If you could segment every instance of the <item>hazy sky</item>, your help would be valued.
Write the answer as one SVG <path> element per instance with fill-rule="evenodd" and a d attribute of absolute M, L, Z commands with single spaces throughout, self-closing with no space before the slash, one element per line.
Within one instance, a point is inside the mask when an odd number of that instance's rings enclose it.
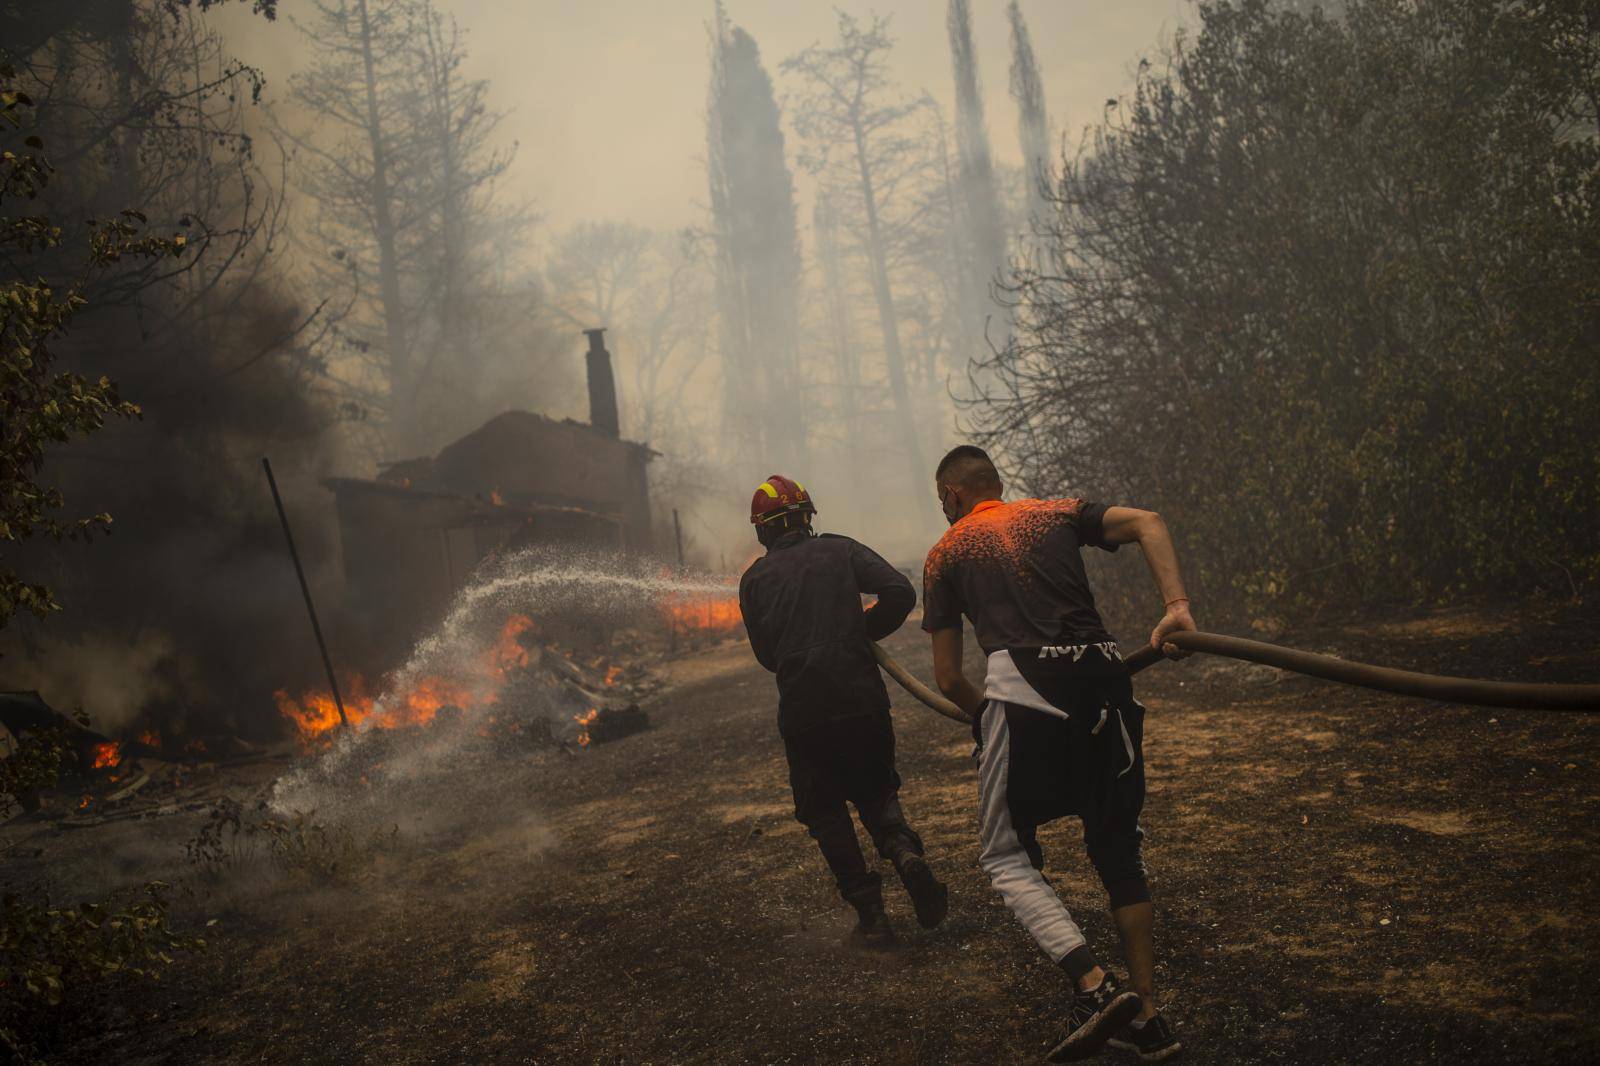
<path fill-rule="evenodd" d="M 705 198 L 703 117 L 708 75 L 707 32 L 711 0 L 439 0 L 468 32 L 468 74 L 490 80 L 493 105 L 510 112 L 502 129 L 521 145 L 505 185 L 514 196 L 530 198 L 557 229 L 586 218 L 625 218 L 650 225 L 679 226 L 695 222 Z M 1106 99 L 1127 89 L 1136 60 L 1192 16 L 1189 0 L 1024 0 L 1054 125 L 1073 134 L 1097 117 Z M 895 73 L 903 91 L 927 90 L 948 107 L 953 97 L 944 0 L 886 0 L 873 4 L 851 0 L 838 4 L 809 0 L 726 0 L 730 19 L 753 34 L 781 94 L 785 88 L 778 63 L 813 42 L 832 38 L 836 6 L 863 18 L 873 11 L 892 13 Z M 1004 0 L 971 0 L 992 145 L 999 159 L 1017 162 L 1015 111 L 1008 94 L 1009 39 Z M 217 18 L 236 56 L 262 67 L 269 79 L 269 98 L 281 94 L 305 47 L 288 20 L 309 6 L 305 0 L 280 0 L 280 20 L 272 25 L 230 8 Z"/>

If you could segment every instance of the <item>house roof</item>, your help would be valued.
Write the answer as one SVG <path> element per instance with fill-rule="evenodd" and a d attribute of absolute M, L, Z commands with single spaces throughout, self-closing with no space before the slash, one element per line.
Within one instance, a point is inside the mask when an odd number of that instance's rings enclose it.
<path fill-rule="evenodd" d="M 442 500 L 466 505 L 478 518 L 503 519 L 514 517 L 557 514 L 582 516 L 620 523 L 623 517 L 619 514 L 573 505 L 510 499 L 499 503 L 476 496 L 388 481 L 342 477 L 323 478 L 322 484 L 335 493 L 368 493 L 412 500 Z"/>

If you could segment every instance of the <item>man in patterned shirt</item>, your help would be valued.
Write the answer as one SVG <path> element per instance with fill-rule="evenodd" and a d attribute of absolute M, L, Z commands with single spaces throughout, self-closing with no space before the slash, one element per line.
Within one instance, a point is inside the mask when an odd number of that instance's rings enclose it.
<path fill-rule="evenodd" d="M 1167 607 L 1150 641 L 1169 656 L 1183 654 L 1164 639 L 1171 632 L 1194 629 L 1170 535 L 1155 513 L 1070 499 L 1003 501 L 1000 477 L 986 452 L 964 445 L 947 454 L 936 469 L 936 490 L 951 527 L 926 557 L 923 627 L 932 637 L 936 681 L 943 692 L 972 716 L 979 750 L 981 864 L 1010 908 L 1075 985 L 1070 1017 L 1048 1058 L 1069 1062 L 1089 1056 L 1109 1041 L 1137 1051 L 1145 1061 L 1163 1061 L 1182 1049 L 1153 996 L 1153 910 L 1140 849 L 1138 818 L 1144 800 L 1143 706 L 1136 701 L 1118 648 L 1099 617 L 1079 552 L 1084 545 L 1115 551 L 1122 543 L 1139 542 Z M 1086 850 L 1107 891 L 1128 964 L 1131 991 L 1102 969 L 1079 928 L 1041 871 L 1044 862 L 1035 834 L 1038 826 L 1070 813 L 1083 820 Z M 981 692 L 961 671 L 964 615 L 988 661 Z"/>

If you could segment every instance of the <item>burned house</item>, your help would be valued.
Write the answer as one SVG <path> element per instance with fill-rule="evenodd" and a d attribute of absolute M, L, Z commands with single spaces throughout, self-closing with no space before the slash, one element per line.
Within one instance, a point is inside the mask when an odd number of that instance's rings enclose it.
<path fill-rule="evenodd" d="M 586 330 L 590 423 L 555 419 L 525 411 L 506 411 L 432 456 L 389 464 L 376 479 L 332 478 L 324 483 L 334 492 L 341 535 L 347 606 L 365 624 L 377 654 L 387 657 L 402 651 L 428 623 L 437 619 L 476 567 L 492 554 L 543 544 L 568 544 L 638 553 L 651 551 L 651 515 L 646 467 L 655 453 L 645 445 L 620 439 L 615 381 L 601 329 Z"/>

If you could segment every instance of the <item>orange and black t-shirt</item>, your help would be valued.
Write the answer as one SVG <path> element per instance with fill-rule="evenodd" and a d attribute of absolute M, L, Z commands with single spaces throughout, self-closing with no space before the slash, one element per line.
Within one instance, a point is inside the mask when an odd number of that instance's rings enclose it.
<path fill-rule="evenodd" d="M 1071 498 L 1050 500 L 984 501 L 950 527 L 927 555 L 924 572 L 924 630 L 959 628 L 963 614 L 972 622 L 977 641 L 987 655 L 1003 649 L 1086 644 L 1111 640 L 1098 613 L 1079 550 L 1087 544 L 1115 552 L 1117 546 L 1105 543 L 1103 525 L 1106 505 Z"/>

